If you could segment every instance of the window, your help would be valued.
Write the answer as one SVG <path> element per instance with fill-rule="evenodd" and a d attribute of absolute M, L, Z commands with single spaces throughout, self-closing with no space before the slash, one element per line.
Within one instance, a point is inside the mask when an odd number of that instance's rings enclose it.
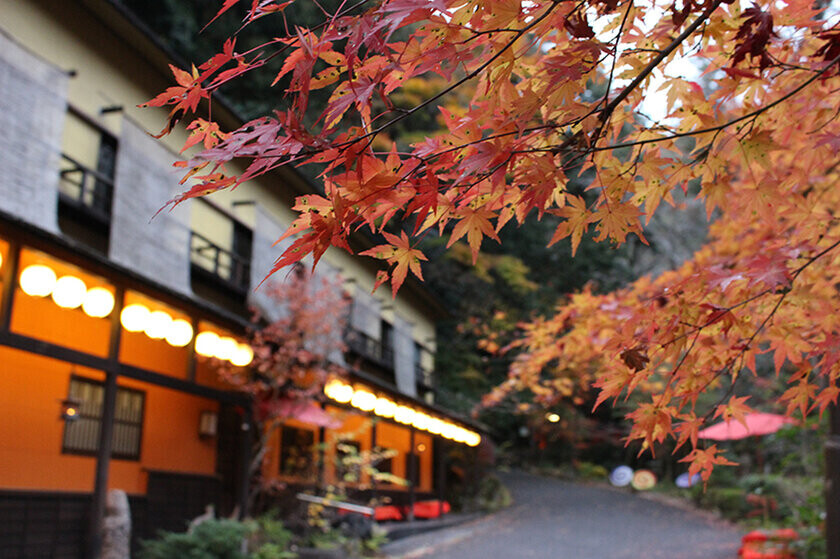
<path fill-rule="evenodd" d="M 314 477 L 314 431 L 296 428 L 284 425 L 281 429 L 281 439 L 279 471 L 280 475 L 302 478 L 309 478 Z"/>
<path fill-rule="evenodd" d="M 243 304 L 250 288 L 250 266 L 252 254 L 252 230 L 226 212 L 203 200 L 196 200 L 192 207 L 190 246 L 191 272 L 192 287 L 199 295 L 215 301 L 221 296 L 229 297 L 233 303 Z"/>
<path fill-rule="evenodd" d="M 107 254 L 116 165 L 117 139 L 90 119 L 71 109 L 67 115 L 64 132 L 59 187 L 59 225 L 63 233 L 78 240 L 103 253 Z"/>
<path fill-rule="evenodd" d="M 104 398 L 104 384 L 99 381 L 73 376 L 70 382 L 69 398 L 80 403 L 79 410 L 79 418 L 73 421 L 66 421 L 64 435 L 62 453 L 94 455 L 98 450 Z M 131 460 L 140 460 L 145 397 L 144 392 L 119 386 L 117 390 L 114 429 L 112 443 L 112 458 Z"/>
<path fill-rule="evenodd" d="M 381 327 L 382 359 L 388 366 L 393 367 L 394 357 L 394 330 L 392 324 L 382 320 Z"/>

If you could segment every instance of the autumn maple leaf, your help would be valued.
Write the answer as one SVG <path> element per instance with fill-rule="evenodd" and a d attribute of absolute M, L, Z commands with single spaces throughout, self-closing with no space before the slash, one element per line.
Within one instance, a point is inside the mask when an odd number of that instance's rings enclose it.
<path fill-rule="evenodd" d="M 457 240 L 466 235 L 472 254 L 473 264 L 475 264 L 480 246 L 485 235 L 499 242 L 495 229 L 489 220 L 495 216 L 494 212 L 484 209 L 477 209 L 465 208 L 455 212 L 455 218 L 460 220 L 455 226 L 446 247 L 448 247 L 455 243 Z"/>
<path fill-rule="evenodd" d="M 393 296 L 394 297 L 405 279 L 409 270 L 419 279 L 423 280 L 420 261 L 428 260 L 420 250 L 411 247 L 410 240 L 404 231 L 401 231 L 401 236 L 397 236 L 384 231 L 383 235 L 389 244 L 378 245 L 358 254 L 383 260 L 394 266 L 390 276 Z M 377 279 L 377 284 L 381 284 L 385 278 L 380 274 Z"/>

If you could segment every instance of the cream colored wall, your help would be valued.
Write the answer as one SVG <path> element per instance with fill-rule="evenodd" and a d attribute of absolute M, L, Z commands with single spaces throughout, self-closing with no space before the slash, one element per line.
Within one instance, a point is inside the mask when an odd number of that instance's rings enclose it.
<path fill-rule="evenodd" d="M 158 132 L 165 122 L 166 111 L 158 109 L 141 109 L 136 106 L 147 101 L 172 84 L 171 76 L 163 73 L 117 36 L 88 7 L 66 0 L 5 0 L 0 3 L 0 29 L 35 54 L 63 70 L 77 74 L 69 80 L 68 100 L 70 104 L 119 138 L 121 113 L 99 114 L 103 107 L 118 105 L 123 107 L 123 114 L 150 132 Z M 254 226 L 253 210 L 246 205 L 235 206 L 234 202 L 255 202 L 274 215 L 279 222 L 289 225 L 295 216 L 284 200 L 273 193 L 279 185 L 268 183 L 282 181 L 277 173 L 270 179 L 252 181 L 234 190 L 213 194 L 209 198 L 213 203 L 235 215 L 247 225 Z M 418 304 L 403 296 L 393 301 L 386 285 L 376 293 L 382 301 L 393 306 L 393 311 L 414 323 L 414 338 L 420 344 L 434 352 L 434 323 Z M 345 279 L 353 279 L 362 289 L 372 290 L 375 279 L 375 270 L 342 250 L 329 249 L 323 259 L 340 270 Z M 183 129 L 179 128 L 161 141 L 172 151 L 174 162 L 186 137 Z M 66 141 L 83 143 L 83 138 L 75 139 L 70 128 Z M 254 270 L 253 274 L 265 274 L 269 270 Z"/>

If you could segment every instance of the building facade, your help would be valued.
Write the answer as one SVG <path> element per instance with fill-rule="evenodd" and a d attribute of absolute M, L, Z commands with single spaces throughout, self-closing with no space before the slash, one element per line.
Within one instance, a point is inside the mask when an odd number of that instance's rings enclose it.
<path fill-rule="evenodd" d="M 182 188 L 172 167 L 185 133 L 179 130 L 163 143 L 149 136 L 164 122 L 164 113 L 136 108 L 168 86 L 170 56 L 116 0 L 7 0 L 0 8 L 0 323 L 0 557 L 80 557 L 95 550 L 106 490 L 118 487 L 129 494 L 136 537 L 150 536 L 157 529 L 179 530 L 210 503 L 223 515 L 244 507 L 251 447 L 250 398 L 226 385 L 215 372 L 220 358 L 247 374 L 252 355 L 244 339 L 250 306 L 270 317 L 280 311 L 258 286 L 283 248 L 272 245 L 294 217 L 290 209 L 294 197 L 313 188 L 291 169 L 160 213 L 160 208 Z M 434 405 L 434 322 L 444 311 L 418 284 L 406 285 L 396 299 L 371 294 L 377 265 L 330 249 L 319 266 L 321 275 L 340 276 L 353 300 L 346 330 L 347 355 L 337 357 L 353 374 L 328 383 L 323 405 L 337 420 L 331 429 L 291 419 L 274 433 L 262 474 L 288 484 L 307 485 L 340 479 L 340 442 L 360 450 L 387 449 L 392 453 L 384 469 L 410 483 L 378 485 L 364 475 L 357 487 L 419 497 L 442 494 L 440 458 L 446 445 L 476 446 L 480 440 L 476 427 Z M 217 103 L 213 114 L 231 129 L 240 123 L 234 113 Z"/>

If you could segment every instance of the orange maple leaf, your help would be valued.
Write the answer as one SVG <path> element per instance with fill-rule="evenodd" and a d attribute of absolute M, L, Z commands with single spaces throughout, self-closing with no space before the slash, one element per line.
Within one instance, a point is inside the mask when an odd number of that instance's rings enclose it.
<path fill-rule="evenodd" d="M 455 212 L 455 218 L 460 220 L 455 226 L 446 247 L 449 247 L 466 234 L 467 238 L 472 254 L 473 264 L 475 264 L 480 246 L 485 235 L 499 242 L 500 241 L 493 226 L 489 220 L 497 215 L 493 212 L 482 208 L 476 209 L 464 208 Z"/>
<path fill-rule="evenodd" d="M 399 237 L 386 232 L 382 234 L 389 244 L 378 245 L 358 254 L 383 260 L 394 266 L 391 275 L 392 294 L 394 298 L 405 279 L 409 270 L 419 279 L 423 280 L 420 261 L 428 260 L 419 249 L 415 249 L 410 246 L 410 240 L 403 230 Z M 377 277 L 377 287 L 388 278 L 380 273 Z"/>

